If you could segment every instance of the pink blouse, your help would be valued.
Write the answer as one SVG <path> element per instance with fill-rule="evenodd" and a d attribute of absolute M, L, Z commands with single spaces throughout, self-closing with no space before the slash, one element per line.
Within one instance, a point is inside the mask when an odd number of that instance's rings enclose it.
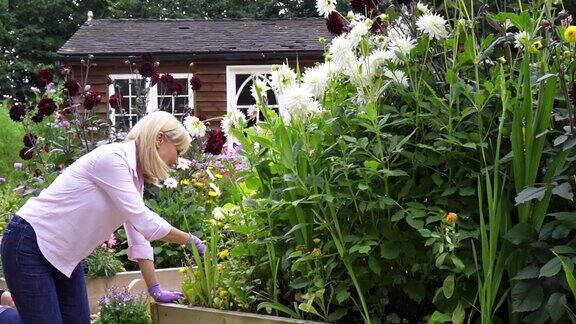
<path fill-rule="evenodd" d="M 40 250 L 46 259 L 56 268 L 69 277 L 76 266 L 96 248 L 108 239 L 110 235 L 122 224 L 125 228 L 128 240 L 128 256 L 130 260 L 145 259 L 153 260 L 153 250 L 149 242 L 166 236 L 171 231 L 171 225 L 157 214 L 146 207 L 143 200 L 143 187 L 136 168 L 136 146 L 134 142 L 106 144 L 83 156 L 63 171 L 48 188 L 42 191 L 38 197 L 30 198 L 16 214 L 29 222 L 35 231 Z"/>

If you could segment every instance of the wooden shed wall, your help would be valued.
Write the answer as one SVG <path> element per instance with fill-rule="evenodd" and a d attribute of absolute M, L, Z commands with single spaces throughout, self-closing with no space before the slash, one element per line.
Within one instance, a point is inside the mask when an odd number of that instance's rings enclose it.
<path fill-rule="evenodd" d="M 157 69 L 160 74 L 169 73 L 194 73 L 202 80 L 202 88 L 195 93 L 195 101 L 194 106 L 196 110 L 196 115 L 202 115 L 208 118 L 218 117 L 224 115 L 227 109 L 226 67 L 230 65 L 258 65 L 281 64 L 287 60 L 234 61 L 210 62 L 210 61 L 194 63 L 190 68 L 190 62 L 165 60 L 159 59 L 160 64 Z M 95 110 L 101 113 L 105 116 L 108 110 L 108 98 L 110 94 L 108 90 L 107 77 L 111 74 L 130 74 L 130 69 L 124 60 L 96 60 L 92 61 L 97 65 L 90 68 L 87 81 L 91 88 L 104 94 L 102 97 L 102 102 Z M 71 61 L 67 64 L 72 68 L 72 78 L 79 80 L 81 78 L 81 74 L 79 62 L 77 63 Z M 316 64 L 313 60 L 298 61 L 301 69 Z M 291 66 L 295 68 L 296 63 L 296 59 L 288 59 Z"/>

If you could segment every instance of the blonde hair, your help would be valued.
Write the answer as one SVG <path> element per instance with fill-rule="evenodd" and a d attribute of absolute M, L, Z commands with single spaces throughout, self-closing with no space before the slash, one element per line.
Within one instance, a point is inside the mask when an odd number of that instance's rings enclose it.
<path fill-rule="evenodd" d="M 138 121 L 133 127 L 125 138 L 125 142 L 130 141 L 135 141 L 138 150 L 137 157 L 141 167 L 145 181 L 156 184 L 161 180 L 166 179 L 169 175 L 170 167 L 161 159 L 156 146 L 156 138 L 159 133 L 163 133 L 173 142 L 177 149 L 181 154 L 187 151 L 191 142 L 190 136 L 183 125 L 176 117 L 169 113 L 164 111 L 156 111 L 148 114 Z"/>

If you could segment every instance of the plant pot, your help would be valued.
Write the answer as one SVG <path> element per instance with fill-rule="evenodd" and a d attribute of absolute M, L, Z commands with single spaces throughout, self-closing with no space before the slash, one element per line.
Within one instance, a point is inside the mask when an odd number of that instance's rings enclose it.
<path fill-rule="evenodd" d="M 132 284 L 131 293 L 147 293 L 147 287 L 141 275 L 140 271 L 129 271 L 125 272 L 120 272 L 113 276 L 109 277 L 102 277 L 86 278 L 86 284 L 91 314 L 98 313 L 98 300 L 105 294 L 107 289 L 114 287 L 119 287 L 128 286 L 135 280 L 139 280 Z M 182 268 L 177 268 L 157 269 L 156 274 L 163 289 L 168 290 L 181 290 L 182 274 L 178 271 Z M 7 289 L 6 280 L 2 277 L 0 280 L 0 289 Z"/>
<path fill-rule="evenodd" d="M 151 303 L 151 315 L 154 324 L 275 324 L 298 323 L 320 324 L 320 322 L 293 319 L 274 316 L 256 314 L 233 311 L 229 311 L 199 307 L 192 307 L 184 305 L 170 304 L 165 304 Z"/>

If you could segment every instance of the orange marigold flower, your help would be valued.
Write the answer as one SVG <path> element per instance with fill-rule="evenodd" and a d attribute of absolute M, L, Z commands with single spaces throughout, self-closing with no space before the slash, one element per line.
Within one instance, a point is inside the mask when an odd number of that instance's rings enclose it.
<path fill-rule="evenodd" d="M 458 218 L 457 214 L 453 212 L 449 212 L 445 217 L 445 221 L 450 224 L 455 224 Z"/>

